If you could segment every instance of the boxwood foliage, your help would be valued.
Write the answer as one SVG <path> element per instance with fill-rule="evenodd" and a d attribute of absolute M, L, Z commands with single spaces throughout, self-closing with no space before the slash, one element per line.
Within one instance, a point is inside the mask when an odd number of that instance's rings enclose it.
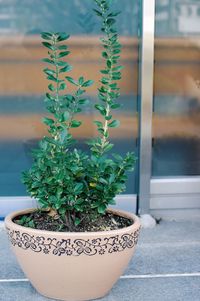
<path fill-rule="evenodd" d="M 94 121 L 97 127 L 97 137 L 89 141 L 90 153 L 88 154 L 74 147 L 75 142 L 70 129 L 81 127 L 81 122 L 78 117 L 84 105 L 88 105 L 88 100 L 84 93 L 93 84 L 93 80 L 86 79 L 81 75 L 77 80 L 68 75 L 73 67 L 65 60 L 70 53 L 66 41 L 70 36 L 63 32 L 54 33 L 48 32 L 41 33 L 42 43 L 48 52 L 48 56 L 42 60 L 47 64 L 43 71 L 49 83 L 45 99 L 46 107 L 49 113 L 48 117 L 43 118 L 43 122 L 48 128 L 49 135 L 43 138 L 39 144 L 39 148 L 33 151 L 34 162 L 30 170 L 23 173 L 23 182 L 32 198 L 38 199 L 39 206 L 47 210 L 47 214 L 61 217 L 66 223 L 70 231 L 85 220 L 95 219 L 106 212 L 108 206 L 115 203 L 114 196 L 124 191 L 127 178 L 126 172 L 134 169 L 135 158 L 133 153 L 127 153 L 124 158 L 117 154 L 109 154 L 114 145 L 109 142 L 109 129 L 118 127 L 120 122 L 113 118 L 112 112 L 120 107 L 120 103 L 117 101 L 120 95 L 118 83 L 121 78 L 121 71 L 123 66 L 119 65 L 121 47 L 115 25 L 118 12 L 112 11 L 109 0 L 94 0 L 96 7 L 93 12 L 100 18 L 101 22 L 103 37 L 100 38 L 103 47 L 102 58 L 105 62 L 104 68 L 100 71 L 102 75 L 98 92 L 99 102 L 94 106 L 99 113 L 99 120 Z M 67 88 L 69 84 L 73 86 L 73 93 L 69 94 Z"/>

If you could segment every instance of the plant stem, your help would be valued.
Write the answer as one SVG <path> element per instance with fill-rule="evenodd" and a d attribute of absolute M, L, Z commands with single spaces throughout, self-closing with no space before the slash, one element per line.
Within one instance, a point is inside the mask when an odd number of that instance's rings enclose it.
<path fill-rule="evenodd" d="M 103 127 L 103 134 L 101 148 L 101 155 L 102 155 L 104 151 L 105 143 L 107 142 L 107 138 L 108 139 L 106 134 L 108 130 L 108 122 L 107 118 L 110 114 L 110 109 L 111 111 L 110 104 L 110 94 L 112 90 L 111 90 L 110 86 L 112 83 L 112 67 L 113 69 L 112 60 L 112 51 L 111 53 L 112 47 L 109 40 L 110 36 L 110 32 L 108 27 L 106 25 L 105 30 L 108 46 L 108 50 L 107 48 L 108 56 L 109 61 L 110 59 L 111 65 L 108 76 L 108 84 L 105 86 L 107 86 L 106 101 L 106 114 Z M 105 10 L 103 9 L 102 8 L 103 19 L 103 23 L 106 24 L 107 19 Z"/>
<path fill-rule="evenodd" d="M 102 56 L 106 61 L 105 68 L 101 72 L 103 76 L 100 81 L 102 85 L 99 89 L 99 100 L 104 102 L 104 104 L 96 104 L 95 106 L 96 108 L 104 118 L 103 122 L 101 121 L 95 121 L 99 133 L 99 137 L 95 140 L 91 142 L 91 149 L 96 155 L 101 156 L 112 148 L 113 144 L 109 142 L 109 128 L 115 128 L 119 126 L 119 121 L 112 118 L 111 109 L 117 109 L 120 105 L 114 101 L 120 96 L 119 90 L 121 89 L 117 85 L 116 81 L 121 79 L 121 74 L 120 70 L 124 67 L 118 65 L 118 60 L 120 57 L 121 48 L 121 44 L 119 43 L 117 31 L 113 25 L 116 23 L 115 17 L 121 12 L 111 12 L 110 0 L 95 0 L 99 10 L 94 9 L 98 17 L 102 18 L 102 27 L 101 29 L 104 34 L 104 37 L 100 39 L 102 41 L 102 45 L 105 50 L 102 52 Z"/>
<path fill-rule="evenodd" d="M 56 42 L 54 38 L 53 43 L 54 48 L 55 46 L 55 50 L 53 52 L 53 57 L 55 58 L 53 58 L 56 70 L 55 69 L 56 75 L 55 73 L 56 77 L 56 94 L 55 92 L 56 96 L 56 100 L 55 98 L 56 104 L 55 106 L 56 114 L 59 113 L 59 71 L 57 61 L 57 55 Z M 56 139 L 54 140 L 58 140 L 58 132 L 57 132 L 54 138 Z M 59 123 L 56 119 L 56 126 L 59 126 Z"/>
<path fill-rule="evenodd" d="M 76 111 L 78 103 L 79 98 L 80 97 L 76 96 L 76 92 L 74 95 L 75 101 L 73 102 L 73 106 L 71 110 L 71 116 L 67 126 L 67 129 L 70 129 L 71 127 L 72 122 L 76 113 Z"/>

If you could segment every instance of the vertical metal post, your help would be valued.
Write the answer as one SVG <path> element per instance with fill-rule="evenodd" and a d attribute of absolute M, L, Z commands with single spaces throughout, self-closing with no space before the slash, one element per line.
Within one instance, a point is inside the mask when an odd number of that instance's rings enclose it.
<path fill-rule="evenodd" d="M 142 29 L 141 52 L 140 77 L 141 102 L 140 109 L 140 145 L 139 168 L 139 214 L 148 213 L 150 205 L 150 188 L 151 172 L 152 150 L 152 121 L 153 99 L 153 83 L 154 61 L 154 34 L 155 12 L 155 0 L 142 0 Z"/>

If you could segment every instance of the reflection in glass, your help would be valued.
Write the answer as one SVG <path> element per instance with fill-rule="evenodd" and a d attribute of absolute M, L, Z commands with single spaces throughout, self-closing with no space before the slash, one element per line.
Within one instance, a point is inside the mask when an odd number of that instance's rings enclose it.
<path fill-rule="evenodd" d="M 20 182 L 21 171 L 28 168 L 31 163 L 30 149 L 37 145 L 39 138 L 46 134 L 45 126 L 41 122 L 41 118 L 46 114 L 43 102 L 43 96 L 46 90 L 47 83 L 42 72 L 44 65 L 40 59 L 45 56 L 46 50 L 42 47 L 39 35 L 39 31 L 68 31 L 72 36 L 68 43 L 71 53 L 69 62 L 74 68 L 71 75 L 76 78 L 81 74 L 86 78 L 95 80 L 95 86 L 90 89 L 88 95 L 92 104 L 96 101 L 95 96 L 100 76 L 99 71 L 101 67 L 100 59 L 101 51 L 99 44 L 99 22 L 92 12 L 91 0 L 61 0 L 57 1 L 47 0 L 2 0 L 0 4 L 0 46 L 1 50 L 0 71 L 0 178 L 0 195 L 26 195 L 24 187 Z M 123 52 L 121 64 L 125 66 L 123 73 L 123 80 L 121 84 L 121 100 L 123 107 L 119 117 L 121 124 L 120 130 L 113 130 L 112 138 L 116 145 L 114 151 L 124 153 L 131 150 L 137 152 L 136 140 L 138 133 L 137 104 L 138 44 L 137 36 L 138 22 L 138 6 L 137 1 L 125 0 L 127 6 L 123 6 L 125 1 L 113 0 L 116 10 L 123 10 L 119 18 L 119 26 L 123 48 Z M 78 147 L 87 149 L 83 142 L 96 134 L 96 128 L 91 121 L 95 120 L 93 105 L 80 116 L 84 123 L 76 133 L 76 137 L 79 141 Z M 126 193 L 136 193 L 136 173 L 131 175 Z"/>
<path fill-rule="evenodd" d="M 164 1 L 156 1 L 156 24 L 155 57 L 154 108 L 153 123 L 153 176 L 191 176 L 200 174 L 200 90 L 198 86 L 198 82 L 200 78 L 200 70 L 199 66 L 200 58 L 200 29 L 199 25 L 200 19 L 200 2 L 193 0 L 178 0 L 172 1 L 168 0 Z"/>

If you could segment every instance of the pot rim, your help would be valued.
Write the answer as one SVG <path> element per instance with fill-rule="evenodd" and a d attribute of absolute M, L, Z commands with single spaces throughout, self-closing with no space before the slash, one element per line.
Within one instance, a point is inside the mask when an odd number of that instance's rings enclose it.
<path fill-rule="evenodd" d="M 116 234 L 122 234 L 127 231 L 131 231 L 136 230 L 141 227 L 140 226 L 140 222 L 139 217 L 132 213 L 121 210 L 109 208 L 107 211 L 115 214 L 132 220 L 133 224 L 127 227 L 122 228 L 118 229 L 105 231 L 85 232 L 63 232 L 44 230 L 36 229 L 22 226 L 17 224 L 13 222 L 13 220 L 16 216 L 21 215 L 35 211 L 38 208 L 29 208 L 31 209 L 27 209 L 15 211 L 6 216 L 5 220 L 5 224 L 6 228 L 13 228 L 13 227 L 17 230 L 22 231 L 26 228 L 29 233 L 38 233 L 38 235 L 45 234 L 43 233 L 59 236 L 57 237 L 65 235 L 71 237 L 79 237 L 81 236 L 86 237 L 98 235 L 99 236 L 108 236 Z"/>

